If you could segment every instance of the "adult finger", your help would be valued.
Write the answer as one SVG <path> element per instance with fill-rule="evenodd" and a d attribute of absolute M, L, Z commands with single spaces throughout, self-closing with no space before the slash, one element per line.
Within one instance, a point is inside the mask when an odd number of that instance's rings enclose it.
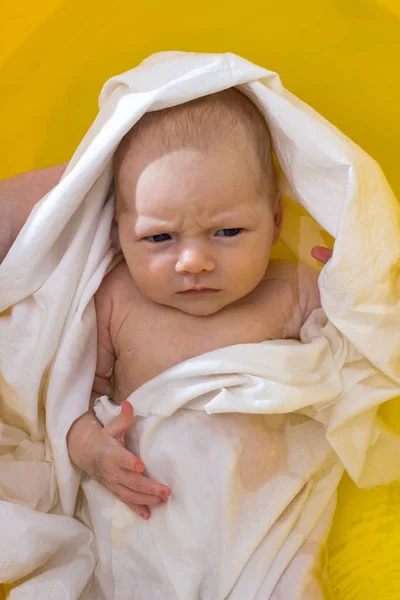
<path fill-rule="evenodd" d="M 121 410 L 120 414 L 111 421 L 108 425 L 104 427 L 104 432 L 114 438 L 122 442 L 124 438 L 124 436 L 128 429 L 132 426 L 134 418 L 134 414 L 132 405 L 129 402 L 125 401 L 121 403 Z"/>
<path fill-rule="evenodd" d="M 317 246 L 312 249 L 311 253 L 313 257 L 314 258 L 319 261 L 325 264 L 329 261 L 332 255 L 332 250 L 329 249 L 324 247 L 318 246 Z"/>
<path fill-rule="evenodd" d="M 133 505 L 128 507 L 130 508 L 140 516 L 146 520 L 149 519 L 151 513 L 149 507 L 145 506 L 137 505 Z"/>
<path fill-rule="evenodd" d="M 118 474 L 118 479 L 119 483 L 132 490 L 144 494 L 162 498 L 163 499 L 167 499 L 171 493 L 169 488 L 165 485 L 157 483 L 149 478 L 136 473 L 122 469 Z"/>
<path fill-rule="evenodd" d="M 137 505 L 155 505 L 159 504 L 163 502 L 162 498 L 158 496 L 146 494 L 133 490 L 121 484 L 117 484 L 115 488 L 115 492 L 117 496 L 121 501 L 130 506 Z"/>
<path fill-rule="evenodd" d="M 109 452 L 108 460 L 109 460 L 111 464 L 116 466 L 121 469 L 131 472 L 138 473 L 143 473 L 145 467 L 142 461 L 132 453 L 124 447 L 120 446 L 112 449 L 112 452 Z"/>

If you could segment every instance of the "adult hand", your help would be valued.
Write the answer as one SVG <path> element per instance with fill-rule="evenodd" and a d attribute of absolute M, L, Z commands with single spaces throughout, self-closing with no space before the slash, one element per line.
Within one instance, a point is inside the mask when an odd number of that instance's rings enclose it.
<path fill-rule="evenodd" d="M 329 261 L 332 256 L 333 251 L 325 247 L 317 246 L 312 249 L 311 253 L 313 257 L 314 258 L 319 261 L 325 264 Z"/>
<path fill-rule="evenodd" d="M 66 167 L 67 163 L 55 166 L 17 175 L 8 179 L 0 180 L 0 263 L 4 259 L 19 233 L 33 208 L 35 204 L 51 190 L 59 181 Z"/>
<path fill-rule="evenodd" d="M 87 421 L 87 413 L 75 422 L 68 435 L 67 442 L 70 458 L 75 465 L 106 488 L 140 516 L 147 520 L 150 516 L 149 506 L 154 506 L 167 501 L 171 493 L 169 488 L 165 485 L 157 483 L 144 474 L 145 466 L 140 459 L 132 454 L 125 446 L 125 435 L 134 423 L 134 415 L 132 405 L 126 401 L 121 404 L 121 413 L 105 426 L 92 427 L 84 426 L 84 435 L 80 434 L 80 420 L 82 425 Z"/>

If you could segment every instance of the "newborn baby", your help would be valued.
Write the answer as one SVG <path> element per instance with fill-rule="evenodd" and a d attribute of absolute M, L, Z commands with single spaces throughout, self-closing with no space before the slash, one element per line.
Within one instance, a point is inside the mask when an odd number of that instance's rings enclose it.
<path fill-rule="evenodd" d="M 110 395 L 117 404 L 123 404 L 121 415 L 103 429 L 91 410 L 75 422 L 68 435 L 68 445 L 71 458 L 75 464 L 101 483 L 145 519 L 150 515 L 148 506 L 167 500 L 171 490 L 143 476 L 144 464 L 124 448 L 124 433 L 132 422 L 132 408 L 124 400 L 143 384 L 178 363 L 218 348 L 239 344 L 298 337 L 301 326 L 320 302 L 316 277 L 302 266 L 281 261 L 270 261 L 271 248 L 278 239 L 282 221 L 281 200 L 276 188 L 271 143 L 266 121 L 253 103 L 239 91 L 234 88 L 178 106 L 145 114 L 122 141 L 115 155 L 116 219 L 120 246 L 124 260 L 105 277 L 95 297 L 98 329 L 98 358 L 91 405 L 98 396 Z"/>

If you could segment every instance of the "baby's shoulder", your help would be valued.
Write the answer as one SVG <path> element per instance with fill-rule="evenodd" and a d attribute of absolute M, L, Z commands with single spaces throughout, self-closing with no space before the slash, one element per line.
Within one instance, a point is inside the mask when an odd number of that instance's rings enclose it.
<path fill-rule="evenodd" d="M 129 290 L 132 284 L 132 279 L 125 261 L 123 259 L 105 275 L 97 292 L 97 295 L 106 295 L 112 298 L 117 297 L 125 290 Z"/>
<path fill-rule="evenodd" d="M 297 278 L 299 264 L 295 263 L 285 260 L 271 260 L 268 266 L 265 277 L 266 280 L 276 280 L 286 282 L 290 284 Z"/>
<path fill-rule="evenodd" d="M 278 283 L 279 295 L 279 299 L 281 307 L 285 314 L 287 326 L 287 333 L 288 337 L 298 337 L 299 331 L 303 323 L 305 322 L 312 311 L 320 307 L 320 298 L 318 284 L 318 274 L 308 266 L 303 264 L 280 260 L 271 261 L 265 277 L 266 281 L 274 281 Z"/>
<path fill-rule="evenodd" d="M 282 260 L 275 260 L 270 262 L 265 277 L 266 280 L 275 280 L 280 281 L 288 285 L 287 289 L 300 294 L 318 289 L 318 275 L 313 269 L 302 263 L 298 263 Z"/>

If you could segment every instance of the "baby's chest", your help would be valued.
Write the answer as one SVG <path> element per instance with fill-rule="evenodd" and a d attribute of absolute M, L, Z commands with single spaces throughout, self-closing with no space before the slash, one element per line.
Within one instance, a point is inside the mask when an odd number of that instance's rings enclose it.
<path fill-rule="evenodd" d="M 155 376 L 179 363 L 204 353 L 235 344 L 256 343 L 271 339 L 282 339 L 285 324 L 282 311 L 270 304 L 262 305 L 256 303 L 219 312 L 209 317 L 194 317 L 174 310 L 172 311 L 152 307 L 145 310 L 141 307 L 132 307 L 120 331 L 118 338 L 118 356 L 115 373 L 118 384 L 124 388 L 122 394 L 129 393 Z"/>

